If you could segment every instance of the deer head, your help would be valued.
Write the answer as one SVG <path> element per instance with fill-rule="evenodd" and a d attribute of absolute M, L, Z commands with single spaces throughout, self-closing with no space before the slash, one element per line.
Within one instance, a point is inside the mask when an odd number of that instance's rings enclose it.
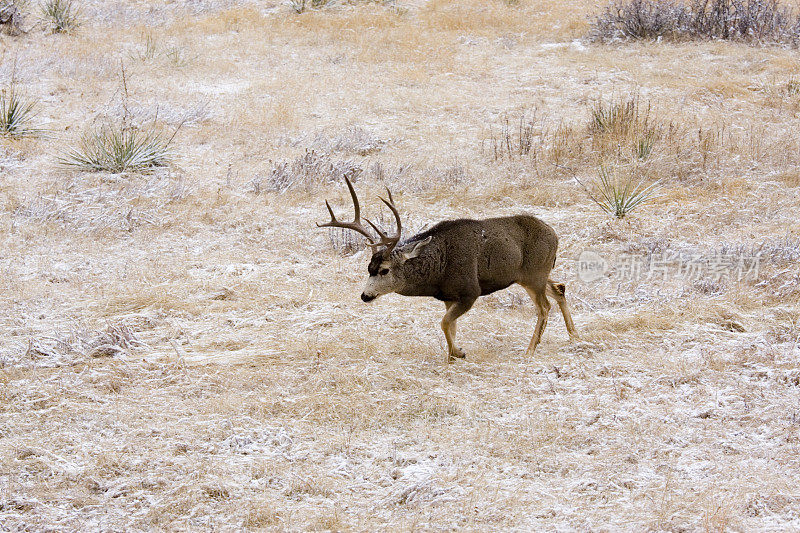
<path fill-rule="evenodd" d="M 355 190 L 349 178 L 344 177 L 352 198 L 354 207 L 354 219 L 350 222 L 343 222 L 337 219 L 335 214 L 328 201 L 325 202 L 331 217 L 329 222 L 322 224 L 317 223 L 317 227 L 331 227 L 348 229 L 358 232 L 367 238 L 368 244 L 374 251 L 368 267 L 369 278 L 360 298 L 367 303 L 381 295 L 402 290 L 406 283 L 402 267 L 410 259 L 417 257 L 425 245 L 429 243 L 431 239 L 398 246 L 402 230 L 401 218 L 392 198 L 391 191 L 387 188 L 388 199 L 380 198 L 394 214 L 396 222 L 396 231 L 394 235 L 389 235 L 370 220 L 364 219 L 378 235 L 377 241 L 361 221 L 360 206 Z"/>

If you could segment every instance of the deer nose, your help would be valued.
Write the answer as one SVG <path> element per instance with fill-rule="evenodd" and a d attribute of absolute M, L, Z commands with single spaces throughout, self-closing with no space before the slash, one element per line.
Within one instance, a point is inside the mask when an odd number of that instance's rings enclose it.
<path fill-rule="evenodd" d="M 362 293 L 361 296 L 362 301 L 367 302 L 369 302 L 375 299 L 377 297 L 375 296 L 369 296 L 365 293 Z"/>

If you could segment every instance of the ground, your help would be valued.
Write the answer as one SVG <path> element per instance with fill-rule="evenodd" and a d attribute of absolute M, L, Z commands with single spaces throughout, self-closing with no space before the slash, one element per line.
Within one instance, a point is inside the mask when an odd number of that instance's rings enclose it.
<path fill-rule="evenodd" d="M 722 42 L 595 43 L 589 39 L 595 2 L 468 0 L 335 3 L 300 13 L 284 2 L 228 0 L 102 2 L 81 1 L 80 26 L 65 34 L 51 33 L 28 4 L 22 33 L 1 35 L 1 82 L 36 101 L 38 136 L 0 142 L 0 530 L 411 530 L 782 531 L 800 528 L 800 352 L 799 91 L 800 58 L 790 47 Z M 390 186 L 410 234 L 441 219 L 531 212 L 551 224 L 561 238 L 554 279 L 565 283 L 580 339 L 570 342 L 556 309 L 534 357 L 524 355 L 536 320 L 534 307 L 519 286 L 481 299 L 459 322 L 458 339 L 468 358 L 449 365 L 439 324 L 445 306 L 431 299 L 385 296 L 368 305 L 359 300 L 369 256 L 357 238 L 315 228 L 326 219 L 325 198 L 345 217 L 350 207 L 343 175 L 353 175 L 366 211 L 385 224 L 392 217 L 375 197 Z M 58 162 L 88 130 L 123 120 L 175 134 L 170 164 L 145 172 L 109 173 L 74 170 Z M 600 167 L 657 186 L 657 193 L 619 220 L 595 204 Z M 603 133 L 593 121 L 593 110 L 632 102 L 639 112 L 624 131 Z M 581 257 L 607 266 L 597 277 L 579 269 Z"/>

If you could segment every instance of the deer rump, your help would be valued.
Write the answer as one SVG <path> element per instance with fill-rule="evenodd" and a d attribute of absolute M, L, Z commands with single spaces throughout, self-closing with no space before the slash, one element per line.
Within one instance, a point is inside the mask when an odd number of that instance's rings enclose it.
<path fill-rule="evenodd" d="M 397 293 L 408 296 L 428 296 L 446 302 L 477 298 L 506 288 L 515 283 L 519 283 L 527 288 L 544 290 L 548 275 L 554 264 L 558 242 L 557 235 L 551 227 L 536 217 L 527 215 L 518 215 L 480 220 L 460 219 L 441 222 L 401 244 L 405 248 L 431 238 L 417 256 L 403 264 L 403 277 L 406 283 Z"/>

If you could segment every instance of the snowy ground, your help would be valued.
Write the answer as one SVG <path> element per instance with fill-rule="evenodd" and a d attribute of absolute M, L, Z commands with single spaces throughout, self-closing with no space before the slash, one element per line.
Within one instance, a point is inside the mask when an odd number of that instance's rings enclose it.
<path fill-rule="evenodd" d="M 800 179 L 800 95 L 791 85 L 800 71 L 796 50 L 722 43 L 596 45 L 583 40 L 596 5 L 586 2 L 432 1 L 335 5 L 297 15 L 286 2 L 83 2 L 83 25 L 71 35 L 51 35 L 28 13 L 25 35 L 0 35 L 3 86 L 11 82 L 38 102 L 37 122 L 49 132 L 38 138 L 0 142 L 0 530 L 537 530 L 782 531 L 800 528 L 800 224 L 796 217 Z M 524 291 L 516 287 L 482 299 L 459 323 L 459 339 L 468 360 L 446 365 L 439 302 L 390 295 L 366 306 L 359 299 L 369 257 L 348 236 L 315 229 L 326 217 L 324 199 L 348 210 L 343 174 L 354 173 L 367 211 L 386 222 L 374 196 L 390 185 L 409 229 L 447 218 L 533 212 L 555 227 L 562 241 L 554 277 L 564 282 L 581 339 L 571 343 L 555 310 L 534 359 L 524 357 L 536 315 Z M 115 175 L 64 170 L 55 160 L 93 124 L 120 119 L 126 108 L 139 124 L 177 128 L 174 163 L 151 173 Z M 591 133 L 591 106 L 632 96 L 648 102 L 660 135 L 648 160 L 631 162 L 627 149 Z M 662 195 L 620 221 L 605 215 L 580 186 L 595 179 L 600 162 L 631 169 L 662 185 Z M 606 260 L 610 269 L 595 281 L 577 276 L 576 260 L 588 249 Z M 530 154 L 508 156 L 503 141 L 518 142 L 519 121 L 534 128 Z M 123 106 L 120 65 L 125 65 L 129 97 Z"/>

